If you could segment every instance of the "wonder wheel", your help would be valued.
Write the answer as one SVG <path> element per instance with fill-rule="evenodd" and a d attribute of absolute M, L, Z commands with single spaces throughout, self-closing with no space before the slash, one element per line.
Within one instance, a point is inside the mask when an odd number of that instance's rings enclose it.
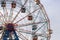
<path fill-rule="evenodd" d="M 0 0 L 0 31 L 1 37 L 0 35 L 0 40 L 50 40 L 51 34 L 52 34 L 52 30 L 50 28 L 50 21 L 45 10 L 43 5 L 41 4 L 40 0 Z"/>

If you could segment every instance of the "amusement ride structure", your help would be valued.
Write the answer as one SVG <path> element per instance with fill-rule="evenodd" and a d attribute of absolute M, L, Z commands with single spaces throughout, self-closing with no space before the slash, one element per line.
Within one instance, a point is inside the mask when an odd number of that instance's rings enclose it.
<path fill-rule="evenodd" d="M 50 40 L 52 32 L 51 28 L 50 27 L 50 21 L 45 10 L 43 5 L 41 4 L 40 0 L 0 0 L 0 31 L 1 37 L 0 35 L 0 40 Z"/>

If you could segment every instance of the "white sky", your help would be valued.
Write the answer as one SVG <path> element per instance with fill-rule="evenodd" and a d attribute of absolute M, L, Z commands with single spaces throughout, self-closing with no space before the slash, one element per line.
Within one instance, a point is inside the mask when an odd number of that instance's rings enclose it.
<path fill-rule="evenodd" d="M 45 8 L 50 19 L 51 25 L 51 29 L 53 30 L 53 34 L 52 35 L 51 40 L 60 40 L 60 17 L 59 19 L 60 15 L 60 0 L 41 0 L 44 5 Z"/>

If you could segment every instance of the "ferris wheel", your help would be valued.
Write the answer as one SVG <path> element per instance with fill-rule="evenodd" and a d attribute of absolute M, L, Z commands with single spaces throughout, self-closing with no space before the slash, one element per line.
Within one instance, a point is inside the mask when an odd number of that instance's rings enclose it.
<path fill-rule="evenodd" d="M 50 28 L 50 21 L 45 10 L 43 5 L 41 4 L 40 0 L 0 0 L 0 31 L 1 37 L 0 35 L 0 40 L 50 40 L 51 34 L 52 34 L 52 30 Z"/>

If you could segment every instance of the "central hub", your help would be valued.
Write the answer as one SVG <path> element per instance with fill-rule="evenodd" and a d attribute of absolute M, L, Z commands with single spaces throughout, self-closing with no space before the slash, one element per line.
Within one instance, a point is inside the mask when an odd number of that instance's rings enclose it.
<path fill-rule="evenodd" d="M 9 30 L 14 30 L 14 24 L 13 23 L 9 23 L 7 24 L 6 25 L 6 29 Z"/>

